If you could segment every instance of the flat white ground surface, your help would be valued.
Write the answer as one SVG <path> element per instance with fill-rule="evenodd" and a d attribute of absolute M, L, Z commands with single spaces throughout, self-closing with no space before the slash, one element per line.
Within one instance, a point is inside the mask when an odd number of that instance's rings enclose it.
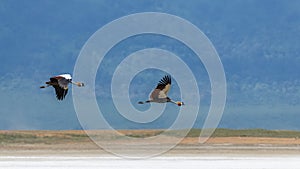
<path fill-rule="evenodd" d="M 3 169 L 48 169 L 52 168 L 59 169 L 97 169 L 95 168 L 108 169 L 118 168 L 125 169 L 156 169 L 160 168 L 177 169 L 252 169 L 300 169 L 300 156 L 287 156 L 279 157 L 281 156 L 258 157 L 252 156 L 232 157 L 220 156 L 198 157 L 171 156 L 165 157 L 157 157 L 137 160 L 120 158 L 118 157 L 110 157 L 78 156 L 51 156 L 44 155 L 42 156 L 0 156 L 0 168 Z"/>

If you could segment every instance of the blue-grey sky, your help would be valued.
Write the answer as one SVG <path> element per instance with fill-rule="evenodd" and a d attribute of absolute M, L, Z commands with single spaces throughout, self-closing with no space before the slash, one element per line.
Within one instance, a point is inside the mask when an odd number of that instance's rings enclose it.
<path fill-rule="evenodd" d="M 72 73 L 77 58 L 81 49 L 90 36 L 101 27 L 114 20 L 123 16 L 139 12 L 163 12 L 179 16 L 191 22 L 204 32 L 214 45 L 224 66 L 227 82 L 227 101 L 224 113 L 219 127 L 226 128 L 250 128 L 287 129 L 300 130 L 300 102 L 300 1 L 296 0 L 283 1 L 279 0 L 218 0 L 214 1 L 206 0 L 144 1 L 84 0 L 29 0 L 0 0 L 0 93 L 0 129 L 79 129 L 80 125 L 73 107 L 71 91 L 64 101 L 57 101 L 54 96 L 54 91 L 50 88 L 41 91 L 38 87 L 48 80 L 49 76 L 67 72 Z M 205 69 L 201 62 L 195 58 L 194 53 L 188 48 L 176 40 L 161 36 L 153 35 L 146 35 L 129 38 L 117 45 L 108 53 L 98 71 L 96 83 L 96 94 L 99 102 L 103 103 L 104 116 L 117 128 L 166 128 L 173 122 L 177 114 L 178 108 L 171 108 L 158 119 L 151 123 L 142 125 L 126 121 L 116 111 L 111 101 L 110 92 L 111 75 L 119 62 L 132 52 L 146 48 L 155 47 L 164 49 L 185 57 L 181 58 L 196 72 L 200 72 L 196 75 L 201 97 L 201 115 L 196 119 L 195 127 L 201 128 L 209 105 L 210 97 L 210 86 Z M 137 76 L 130 89 L 133 103 L 141 97 L 146 97 L 160 78 L 164 73 L 156 69 L 143 72 Z M 178 88 L 176 82 L 170 92 L 170 96 L 179 99 Z M 144 79 L 150 80 L 146 85 Z"/>

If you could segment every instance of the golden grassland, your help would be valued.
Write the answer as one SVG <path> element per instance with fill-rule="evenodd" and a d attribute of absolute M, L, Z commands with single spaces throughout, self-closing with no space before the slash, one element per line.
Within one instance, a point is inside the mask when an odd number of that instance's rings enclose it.
<path fill-rule="evenodd" d="M 178 154 L 187 153 L 193 154 L 198 153 L 209 153 L 214 152 L 231 153 L 250 152 L 263 153 L 267 152 L 278 153 L 287 153 L 300 154 L 300 139 L 298 139 L 300 135 L 299 131 L 266 130 L 260 129 L 239 130 L 221 129 L 217 129 L 211 137 L 203 144 L 199 142 L 200 129 L 192 129 L 189 132 L 174 149 L 173 152 L 177 152 Z M 75 150 L 79 152 L 86 151 L 97 151 L 101 148 L 95 144 L 85 131 L 81 130 L 64 130 L 58 131 L 51 130 L 47 131 L 43 130 L 18 131 L 14 130 L 0 130 L 0 151 L 5 154 L 13 152 L 28 150 L 32 150 L 71 151 Z M 118 130 L 118 133 L 122 135 L 134 138 L 145 139 L 158 135 L 162 135 L 164 140 L 157 142 L 151 142 L 143 147 L 147 152 L 147 148 L 161 146 L 173 143 L 174 138 L 178 138 L 182 137 L 183 130 L 176 130 L 165 132 L 162 130 Z M 99 138 L 117 149 L 121 145 L 130 145 L 133 143 L 109 130 L 90 130 L 87 132 L 95 138 Z"/>

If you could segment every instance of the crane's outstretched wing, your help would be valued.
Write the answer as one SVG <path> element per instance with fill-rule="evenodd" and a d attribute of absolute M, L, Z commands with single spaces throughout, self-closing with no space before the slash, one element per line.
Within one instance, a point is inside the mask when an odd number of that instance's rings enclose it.
<path fill-rule="evenodd" d="M 167 75 L 163 77 L 159 82 L 156 88 L 157 89 L 161 90 L 163 92 L 160 92 L 160 95 L 165 94 L 165 96 L 166 96 L 171 86 L 171 76 L 169 75 Z"/>
<path fill-rule="evenodd" d="M 63 100 L 67 94 L 68 90 L 68 86 L 64 86 L 66 85 L 64 83 L 60 83 L 62 82 L 60 81 L 65 82 L 65 81 L 61 79 L 65 79 L 63 78 L 59 79 L 55 78 L 50 78 L 50 81 L 55 90 L 56 96 L 58 100 Z"/>
<path fill-rule="evenodd" d="M 66 90 L 67 88 L 68 90 L 68 86 L 71 80 L 72 79 L 68 80 L 70 79 L 61 78 L 59 79 L 58 80 L 58 85 L 62 88 Z"/>
<path fill-rule="evenodd" d="M 63 100 L 67 94 L 68 90 L 69 89 L 64 89 L 58 86 L 52 86 L 55 88 L 56 96 L 58 100 Z"/>

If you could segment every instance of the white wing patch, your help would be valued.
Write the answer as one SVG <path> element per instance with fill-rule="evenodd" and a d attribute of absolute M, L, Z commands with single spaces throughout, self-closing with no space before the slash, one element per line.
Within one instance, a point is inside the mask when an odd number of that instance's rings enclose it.
<path fill-rule="evenodd" d="M 161 92 L 160 90 L 158 97 L 159 99 L 166 98 L 167 97 L 166 93 L 162 90 Z"/>
<path fill-rule="evenodd" d="M 69 80 L 72 79 L 71 75 L 69 74 L 62 74 L 57 76 L 65 77 L 64 78 Z"/>
<path fill-rule="evenodd" d="M 170 90 L 171 84 L 168 84 L 165 87 L 162 91 L 165 93 L 165 95 L 167 95 L 168 91 Z M 166 96 L 167 97 L 167 96 Z"/>

